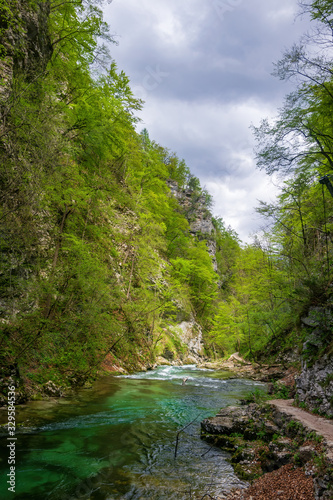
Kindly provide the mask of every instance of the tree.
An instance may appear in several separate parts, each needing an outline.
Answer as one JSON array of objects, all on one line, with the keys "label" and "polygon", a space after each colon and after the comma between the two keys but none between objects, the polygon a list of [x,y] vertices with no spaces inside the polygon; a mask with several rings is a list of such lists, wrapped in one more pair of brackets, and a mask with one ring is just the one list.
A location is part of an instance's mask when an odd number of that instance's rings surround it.
[{"label": "tree", "polygon": [[276,64],[274,74],[282,80],[291,80],[295,83],[296,89],[288,95],[277,119],[271,124],[265,119],[259,127],[253,127],[255,136],[258,142],[257,154],[258,166],[266,170],[270,174],[277,172],[283,175],[291,174],[299,169],[306,170],[317,170],[319,175],[329,172],[333,169],[333,150],[332,117],[333,103],[332,60],[329,55],[332,47],[332,4],[324,0],[319,0],[311,3],[301,2],[302,12],[310,12],[312,18],[316,23],[315,29],[309,34],[303,37],[300,44],[294,46],[284,54],[283,58]]}]

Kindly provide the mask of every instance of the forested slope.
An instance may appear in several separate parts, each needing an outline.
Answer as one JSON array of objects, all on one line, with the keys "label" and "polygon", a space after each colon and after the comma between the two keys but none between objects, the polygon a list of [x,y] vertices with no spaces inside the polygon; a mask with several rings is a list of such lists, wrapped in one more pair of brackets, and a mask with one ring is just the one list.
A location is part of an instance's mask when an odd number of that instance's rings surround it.
[{"label": "forested slope", "polygon": [[311,2],[300,1],[300,14],[310,16],[312,23],[308,33],[303,36],[299,43],[284,53],[282,58],[275,66],[274,75],[281,80],[291,82],[294,90],[286,96],[284,103],[274,119],[264,119],[261,124],[253,129],[257,144],[257,166],[273,178],[280,190],[275,203],[261,203],[257,210],[267,221],[261,234],[250,247],[242,249],[236,262],[230,295],[220,304],[215,327],[211,333],[219,343],[228,346],[238,338],[240,346],[249,355],[262,361],[277,360],[286,366],[292,361],[301,372],[296,381],[296,400],[319,413],[333,415],[332,353],[333,349],[332,279],[333,207],[333,121],[332,51],[333,13],[332,1],[316,0]]},{"label": "forested slope", "polygon": [[[110,57],[113,41],[96,0],[35,0],[10,2],[1,0],[0,174],[1,189],[0,228],[1,261],[0,276],[0,361],[4,378],[14,370],[27,387],[49,381],[69,386],[82,384],[106,365],[136,369],[155,361],[156,356],[168,352],[184,358],[187,348],[176,333],[178,324],[189,321],[202,329],[206,356],[223,356],[237,350],[250,359],[266,359],[290,351],[300,360],[304,341],[303,359],[312,360],[331,350],[332,248],[333,199],[318,178],[330,174],[333,165],[332,110],[331,38],[333,18],[331,2],[316,1],[302,7],[310,11],[318,27],[317,56],[306,53],[305,43],[288,51],[275,70],[280,78],[296,78],[295,88],[274,123],[265,120],[254,132],[258,140],[258,165],[269,173],[280,173],[281,192],[275,205],[262,204],[259,210],[271,224],[251,245],[242,245],[234,231],[212,216],[212,199],[182,160],[152,140],[145,129],[140,134],[136,114],[143,104],[133,96],[128,78]],[[317,319],[301,323],[309,313]],[[312,342],[314,325],[321,326]]]},{"label": "forested slope", "polygon": [[[1,2],[1,69],[1,215],[0,222],[1,242],[0,303],[1,325],[1,364],[4,376],[14,369],[27,384],[51,381],[59,384],[78,385],[96,374],[103,362],[134,369],[153,361],[157,353],[164,349],[186,353],[186,348],[175,334],[168,335],[168,326],[190,318],[209,331],[218,291],[219,278],[206,242],[214,240],[224,230],[226,243],[230,238],[221,221],[213,226],[210,234],[201,234],[199,229],[192,231],[190,226],[199,213],[211,219],[209,208],[212,199],[177,156],[151,140],[146,129],[139,135],[135,130],[137,120],[135,113],[143,104],[133,96],[127,76],[117,69],[101,39],[112,43],[100,9],[92,1]],[[174,196],[167,185],[171,183],[181,192],[186,188],[186,204]]]}]

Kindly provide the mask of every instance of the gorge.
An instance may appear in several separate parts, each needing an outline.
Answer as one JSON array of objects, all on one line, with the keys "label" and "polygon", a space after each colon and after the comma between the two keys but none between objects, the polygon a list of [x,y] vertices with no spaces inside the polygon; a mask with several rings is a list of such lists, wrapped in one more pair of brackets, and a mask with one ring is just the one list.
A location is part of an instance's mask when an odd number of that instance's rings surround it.
[{"label": "gorge", "polygon": [[[287,98],[276,123],[253,127],[258,144],[257,164],[270,175],[281,174],[280,192],[275,203],[260,203],[258,210],[270,226],[255,235],[251,244],[243,244],[234,230],[213,213],[213,198],[181,158],[153,140],[136,115],[144,103],[132,93],[130,81],[111,56],[114,39],[104,21],[102,8],[95,1],[5,0],[0,3],[0,251],[0,410],[5,413],[13,386],[24,424],[16,436],[29,450],[29,462],[20,447],[20,471],[23,483],[17,483],[18,498],[42,498],[46,491],[56,498],[82,487],[82,497],[101,498],[140,498],[149,491],[150,498],[172,498],[163,491],[173,470],[174,439],[178,432],[197,416],[193,438],[184,430],[184,447],[207,458],[186,465],[189,476],[184,482],[178,469],[173,494],[191,498],[193,488],[202,497],[221,465],[229,481],[226,491],[239,482],[221,451],[210,452],[199,436],[199,422],[261,386],[259,379],[274,386],[272,390],[285,397],[294,396],[297,407],[325,418],[333,418],[332,266],[333,200],[318,179],[330,174],[333,163],[331,65],[328,52],[319,43],[320,64],[300,49],[287,52],[276,68],[281,79],[307,75]],[[303,5],[322,35],[331,36],[332,3],[322,0]],[[292,384],[281,390],[278,380],[288,374]],[[223,363],[235,352],[232,374]],[[49,461],[47,477],[37,472]],[[84,488],[90,476],[99,486]],[[106,490],[99,478],[101,469],[107,480]],[[130,426],[129,441],[120,439]],[[32,425],[27,425],[24,415],[31,413]],[[112,449],[114,463],[104,458]],[[34,452],[41,445],[41,458]],[[201,470],[202,479],[192,479]]]}]

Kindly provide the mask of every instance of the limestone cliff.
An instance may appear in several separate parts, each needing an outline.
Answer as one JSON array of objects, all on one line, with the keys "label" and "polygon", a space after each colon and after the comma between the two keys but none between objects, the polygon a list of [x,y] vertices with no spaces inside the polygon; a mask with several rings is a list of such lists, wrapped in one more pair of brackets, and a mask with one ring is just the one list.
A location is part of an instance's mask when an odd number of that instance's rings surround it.
[{"label": "limestone cliff", "polygon": [[186,217],[190,225],[190,231],[192,235],[205,240],[208,251],[212,259],[214,270],[217,271],[216,250],[216,242],[214,237],[216,232],[212,220],[212,216],[210,212],[207,208],[204,196],[196,194],[193,190],[188,188],[184,189],[181,189],[176,181],[168,181],[168,185],[172,196],[176,198],[183,209]]},{"label": "limestone cliff", "polygon": [[14,74],[24,73],[27,79],[32,79],[45,70],[46,66],[52,55],[52,46],[48,31],[48,19],[50,11],[50,0],[31,2],[27,2],[23,0],[18,0],[12,4],[10,9],[6,10],[0,7],[0,46],[1,50],[0,67],[2,82],[1,89],[1,93],[4,94],[10,85]]},{"label": "limestone cliff", "polygon": [[303,345],[302,356],[302,369],[300,374],[296,379],[296,396],[299,402],[305,404],[307,408],[318,413],[333,416],[333,358],[327,347],[327,343],[331,338],[331,332],[333,320],[331,311],[328,308],[312,307],[307,316],[302,318],[303,330],[306,330],[306,340]]},{"label": "limestone cliff", "polygon": [[[83,385],[87,379],[96,377],[105,360],[118,367],[122,364],[131,371],[152,362],[157,354],[170,354],[185,362],[187,356],[198,356],[202,350],[202,325],[209,325],[217,289],[217,280],[205,247],[206,241],[213,259],[215,251],[214,229],[208,208],[209,195],[197,185],[196,189],[183,191],[174,186],[181,205],[175,202],[165,184],[166,179],[184,179],[184,167],[175,156],[174,163],[167,163],[168,152],[144,134],[137,134],[135,113],[142,105],[132,95],[127,77],[112,62],[109,77],[97,82],[90,72],[91,62],[99,52],[98,41],[104,28],[101,14],[97,7],[83,15],[79,2],[52,2],[48,0],[14,0],[0,5],[0,54],[2,83],[0,93],[1,222],[0,226],[2,263],[0,271],[0,366],[0,393],[7,394],[3,381],[15,369],[17,387],[36,388],[49,384],[44,393],[54,391],[48,382],[70,387]],[[21,401],[31,395],[22,391]],[[85,22],[81,31],[77,29],[83,18]]]},{"label": "limestone cliff", "polygon": [[303,364],[300,376],[296,378],[296,382],[298,401],[305,404],[310,409],[323,414],[333,417],[333,358],[326,355],[317,361],[310,367],[305,361]]},{"label": "limestone cliff", "polygon": [[180,340],[187,348],[187,352],[185,358],[185,362],[192,362],[196,363],[201,360],[201,358],[204,354],[203,335],[201,326],[195,321],[194,317],[191,317],[189,321],[183,321],[175,326],[169,326],[169,330],[174,334],[177,335]]}]

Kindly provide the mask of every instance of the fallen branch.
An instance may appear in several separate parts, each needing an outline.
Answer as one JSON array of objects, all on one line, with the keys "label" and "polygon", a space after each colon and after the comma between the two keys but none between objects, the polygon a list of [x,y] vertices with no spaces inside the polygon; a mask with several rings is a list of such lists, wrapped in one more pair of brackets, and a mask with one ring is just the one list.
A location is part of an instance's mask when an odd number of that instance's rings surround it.
[{"label": "fallen branch", "polygon": [[201,457],[203,457],[211,451],[214,447],[214,445],[212,445],[208,450],[201,455]]},{"label": "fallen branch", "polygon": [[195,419],[188,424],[180,430],[178,432],[176,438],[176,442],[174,455],[174,459],[176,459],[177,455],[178,446],[180,433],[182,432],[196,421],[200,416],[199,414]]}]

